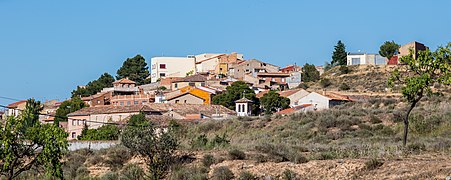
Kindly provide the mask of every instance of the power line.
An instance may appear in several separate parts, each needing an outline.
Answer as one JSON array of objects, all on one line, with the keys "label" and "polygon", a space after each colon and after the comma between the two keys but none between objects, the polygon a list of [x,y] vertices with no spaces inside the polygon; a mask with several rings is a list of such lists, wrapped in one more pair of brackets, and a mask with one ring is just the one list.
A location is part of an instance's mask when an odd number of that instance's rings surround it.
[{"label": "power line", "polygon": [[[36,113],[36,115],[40,115],[53,117],[57,118],[56,117],[64,119],[66,118],[72,120],[76,120],[81,121],[79,120],[86,122],[102,124],[110,125],[125,126],[130,126],[139,127],[141,126],[132,125],[127,123],[121,124],[122,123],[107,122],[95,121],[84,119],[78,119],[66,117],[54,115],[48,114]],[[8,108],[8,107],[4,105],[0,105],[0,107],[22,111],[25,111],[17,108]]]},{"label": "power line", "polygon": [[15,101],[21,101],[21,100],[14,98],[7,97],[1,96],[0,97],[2,99],[3,99]]}]

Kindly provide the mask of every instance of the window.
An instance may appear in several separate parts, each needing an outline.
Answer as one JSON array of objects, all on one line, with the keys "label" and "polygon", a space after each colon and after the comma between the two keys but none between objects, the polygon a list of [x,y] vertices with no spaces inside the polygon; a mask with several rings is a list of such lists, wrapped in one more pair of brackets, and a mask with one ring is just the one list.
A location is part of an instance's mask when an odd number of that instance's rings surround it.
[{"label": "window", "polygon": [[185,105],[187,102],[187,100],[184,100]]},{"label": "window", "polygon": [[221,71],[224,69],[220,68],[219,67],[220,71]]},{"label": "window", "polygon": [[100,104],[100,100],[97,100],[97,104]]},{"label": "window", "polygon": [[189,86],[190,86],[194,87],[195,85],[195,83],[193,82],[189,82]]},{"label": "window", "polygon": [[174,85],[175,88],[178,88],[178,84],[176,82]]},{"label": "window", "polygon": [[160,77],[165,77],[165,73],[160,73]]},{"label": "window", "polygon": [[245,104],[241,105],[241,109],[242,107],[241,112],[245,112],[245,105],[243,105]]},{"label": "window", "polygon": [[75,126],[76,125],[76,121],[74,120],[72,120],[72,125]]},{"label": "window", "polygon": [[124,102],[120,102],[120,106],[124,106]]},{"label": "window", "polygon": [[178,104],[179,102],[179,100],[175,100],[175,103]]},{"label": "window", "polygon": [[147,103],[147,101],[142,101],[142,105],[143,104]]},{"label": "window", "polygon": [[136,106],[139,102],[138,101],[134,101],[134,103]]},{"label": "window", "polygon": [[76,132],[72,132],[71,134],[72,138],[76,138]]},{"label": "window", "polygon": [[283,81],[281,82],[285,82],[285,79],[284,78],[280,79]]},{"label": "window", "polygon": [[166,69],[166,64],[159,64],[159,68],[162,69]]},{"label": "window", "polygon": [[352,65],[355,65],[360,64],[360,58],[352,58]]},{"label": "window", "polygon": [[127,101],[127,105],[131,105],[131,102],[129,101]]},{"label": "window", "polygon": [[271,81],[275,81],[275,78],[271,78]]},{"label": "window", "polygon": [[203,82],[202,81],[201,86],[205,86],[205,83]]},{"label": "window", "polygon": [[77,120],[77,124],[79,127],[80,123],[80,120]]}]

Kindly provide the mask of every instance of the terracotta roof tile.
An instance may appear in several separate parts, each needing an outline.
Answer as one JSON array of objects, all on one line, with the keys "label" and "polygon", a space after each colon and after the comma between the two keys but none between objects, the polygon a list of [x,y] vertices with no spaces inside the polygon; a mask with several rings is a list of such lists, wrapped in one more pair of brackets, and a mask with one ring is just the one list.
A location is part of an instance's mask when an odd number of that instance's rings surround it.
[{"label": "terracotta roof tile", "polygon": [[8,105],[7,108],[17,108],[17,106],[23,103],[26,103],[28,101],[26,100],[20,100],[22,101],[15,102]]},{"label": "terracotta roof tile", "polygon": [[157,111],[155,110],[150,108],[149,106],[145,105],[133,105],[129,106],[101,106],[89,107],[81,109],[72,113],[68,114],[68,116],[79,116],[83,115],[102,114],[121,113],[127,113],[138,112],[142,111],[146,112]]},{"label": "terracotta roof tile", "polygon": [[135,82],[131,80],[124,78],[121,79],[114,82],[112,83],[115,84],[135,84]]},{"label": "terracotta roof tile", "polygon": [[281,111],[274,113],[277,114],[288,114],[296,112],[306,107],[312,106],[312,104],[301,104],[303,105],[296,106],[291,108],[285,109]]}]

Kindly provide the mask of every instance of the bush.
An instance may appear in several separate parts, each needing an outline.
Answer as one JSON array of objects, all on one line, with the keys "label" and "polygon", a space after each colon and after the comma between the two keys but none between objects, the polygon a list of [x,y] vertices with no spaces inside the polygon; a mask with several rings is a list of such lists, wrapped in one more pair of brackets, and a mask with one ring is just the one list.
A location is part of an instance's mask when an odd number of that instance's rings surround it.
[{"label": "bush", "polygon": [[232,149],[234,150],[230,150],[228,153],[231,160],[244,160],[246,158],[246,154],[244,152],[237,149]]},{"label": "bush", "polygon": [[104,161],[104,159],[101,155],[97,154],[93,155],[87,160],[87,161],[89,165],[96,165]]},{"label": "bush", "polygon": [[225,166],[221,166],[213,170],[212,177],[213,180],[229,180],[234,178],[234,174],[233,173],[229,168]]},{"label": "bush", "polygon": [[184,166],[180,166],[173,169],[169,179],[174,180],[205,180],[209,179],[207,177],[208,169],[204,167],[199,167],[195,166],[189,167]]},{"label": "bush", "polygon": [[339,87],[339,90],[343,91],[350,90],[349,84],[348,86],[346,83],[342,83]]},{"label": "bush", "polygon": [[224,147],[230,144],[230,142],[227,138],[227,134],[226,136],[225,132],[222,136],[216,135],[215,136],[210,142],[209,145],[210,148],[219,147]]},{"label": "bush", "polygon": [[106,165],[114,170],[116,170],[122,168],[123,164],[125,164],[132,156],[130,150],[122,146],[116,146],[108,149],[107,152],[105,161],[104,161]]},{"label": "bush", "polygon": [[424,151],[426,150],[426,146],[422,143],[411,143],[413,144],[409,144],[407,147],[407,150],[410,152],[418,153],[419,152]]},{"label": "bush", "polygon": [[209,154],[207,154],[203,156],[202,163],[205,167],[209,167],[214,164],[215,164],[216,159],[215,159],[213,155]]},{"label": "bush", "polygon": [[370,122],[373,124],[377,124],[382,122],[377,116],[371,115],[370,116]]},{"label": "bush", "polygon": [[304,83],[300,83],[297,87],[298,88],[307,89],[310,87],[308,85]]},{"label": "bush", "polygon": [[343,74],[347,74],[351,72],[351,70],[345,65],[341,65],[339,68],[340,73]]},{"label": "bush", "polygon": [[104,174],[101,178],[101,180],[115,180],[119,179],[119,177],[117,173],[110,171],[108,171],[108,172]]},{"label": "bush", "polygon": [[[255,149],[260,152],[268,154],[267,158],[271,159],[273,161],[277,162],[281,162],[290,161],[294,163],[303,163],[308,162],[307,158],[306,158],[291,148],[288,148],[286,145],[282,144],[275,145],[267,143],[263,143],[261,144],[256,146]],[[263,159],[264,162],[267,159]],[[263,155],[262,157],[259,158],[263,158]]]},{"label": "bush", "polygon": [[78,178],[85,177],[89,176],[89,172],[90,173],[88,169],[86,168],[88,167],[82,166],[78,168],[77,167],[76,173]]},{"label": "bush", "polygon": [[292,171],[288,169],[287,169],[283,172],[283,176],[282,179],[287,180],[295,180],[296,178],[296,174]]},{"label": "bush", "polygon": [[202,149],[206,147],[208,142],[208,139],[206,135],[205,134],[201,134],[203,135],[200,135],[191,141],[190,144],[192,149]]},{"label": "bush", "polygon": [[317,155],[315,159],[320,160],[328,160],[335,159],[337,158],[337,154],[332,152],[321,152],[318,154]]},{"label": "bush", "polygon": [[237,179],[242,180],[257,180],[258,178],[254,175],[251,173],[247,171],[242,171],[240,174],[239,178]]},{"label": "bush", "polygon": [[69,179],[74,179],[77,175],[77,169],[82,166],[83,166],[86,160],[86,156],[82,155],[81,156],[78,152],[80,151],[74,151],[74,152],[68,155],[67,160],[63,165],[63,172],[65,176]]},{"label": "bush", "polygon": [[365,166],[364,169],[367,170],[373,170],[378,168],[383,165],[383,162],[377,159],[373,158],[374,159],[371,159],[365,162]]},{"label": "bush", "polygon": [[121,179],[128,180],[143,180],[145,175],[144,171],[141,167],[136,164],[129,164],[125,166],[124,167],[121,171]]},{"label": "bush", "polygon": [[326,88],[330,86],[332,84],[330,80],[331,79],[325,78],[324,78],[320,80],[320,84],[322,88]]}]

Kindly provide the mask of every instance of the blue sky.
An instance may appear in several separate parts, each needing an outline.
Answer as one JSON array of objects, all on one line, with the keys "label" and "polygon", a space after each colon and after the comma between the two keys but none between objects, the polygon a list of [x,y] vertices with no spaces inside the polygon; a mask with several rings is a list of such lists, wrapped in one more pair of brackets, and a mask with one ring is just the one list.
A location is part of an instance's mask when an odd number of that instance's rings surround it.
[{"label": "blue sky", "polygon": [[[40,100],[53,99],[65,100],[76,86],[98,78],[102,73],[107,72],[114,76],[124,60],[137,54],[142,54],[148,62],[152,56],[182,56],[207,52],[236,52],[243,53],[245,57],[258,59],[281,66],[294,63],[300,64],[311,63],[319,65],[330,59],[333,47],[338,40],[342,40],[349,51],[359,51],[377,53],[380,45],[387,40],[396,40],[400,45],[414,40],[424,43],[433,49],[440,45],[451,41],[451,0],[422,1],[418,0],[374,0],[370,1],[354,0],[279,1],[267,0],[229,0],[225,1],[199,0],[184,1],[166,0],[145,0],[137,1],[97,0],[57,1],[45,0],[0,0],[0,73],[2,81],[0,88],[0,96],[22,99],[33,97]],[[9,104],[10,100],[0,99],[0,104]]]}]

